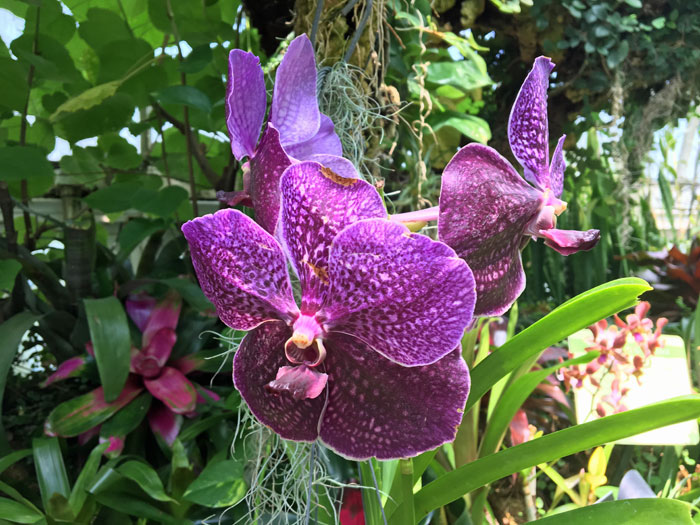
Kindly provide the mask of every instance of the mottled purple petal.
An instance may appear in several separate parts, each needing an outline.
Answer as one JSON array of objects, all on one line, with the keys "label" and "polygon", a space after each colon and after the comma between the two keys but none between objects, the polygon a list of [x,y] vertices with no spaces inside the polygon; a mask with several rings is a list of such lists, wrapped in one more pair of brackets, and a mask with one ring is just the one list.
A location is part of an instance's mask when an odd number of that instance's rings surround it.
[{"label": "mottled purple petal", "polygon": [[151,337],[147,346],[133,356],[131,360],[131,367],[132,371],[146,378],[151,378],[158,375],[170,356],[173,347],[177,338],[175,331],[170,328],[164,327]]},{"label": "mottled purple petal", "polygon": [[328,286],[328,262],[331,243],[338,233],[348,225],[365,218],[387,217],[380,195],[369,183],[356,178],[345,178],[315,162],[303,162],[292,166],[285,171],[281,184],[282,197],[281,234],[293,265],[300,278],[302,293],[302,312],[313,312],[321,305]]},{"label": "mottled purple petal", "polygon": [[317,82],[317,74],[313,46],[306,35],[302,34],[291,42],[278,68],[276,73],[270,121],[280,132],[280,140],[283,145],[296,144],[309,140],[319,131],[320,123],[320,113],[316,94]]},{"label": "mottled purple petal", "polygon": [[446,245],[419,234],[411,233],[405,226],[382,219],[372,219],[358,222],[346,228],[333,240],[328,274],[331,286],[326,304],[319,314],[324,321],[324,326],[330,333],[339,332],[350,334],[360,339],[392,361],[409,366],[430,364],[443,357],[459,344],[465,328],[470,324],[476,299],[474,279],[468,265]]},{"label": "mottled purple petal", "polygon": [[259,62],[259,58],[252,54],[235,48],[229,55],[229,77],[226,96],[226,120],[231,142],[231,148],[234,155],[238,160],[246,156],[252,157],[254,152],[265,114],[267,103],[267,97],[262,68]]},{"label": "mottled purple petal", "polygon": [[561,254],[567,256],[580,251],[586,251],[592,249],[598,242],[600,238],[600,234],[599,230],[593,229],[585,231],[569,230],[550,229],[548,230],[543,230],[539,233],[545,240],[545,244],[554,249]]},{"label": "mottled purple petal", "polygon": [[80,375],[85,368],[86,358],[84,357],[74,357],[65,361],[58,366],[55,372],[50,375],[42,384],[41,387],[44,388],[55,382],[63,380],[72,377],[76,377]]},{"label": "mottled purple petal", "polygon": [[325,363],[329,376],[329,401],[321,422],[320,436],[324,443],[343,456],[354,459],[378,458],[387,459],[410,457],[453,440],[461,420],[470,385],[468,370],[459,349],[455,349],[432,365],[417,367],[406,367],[390,362],[353,337],[334,333],[328,341],[328,357]]},{"label": "mottled purple petal", "polygon": [[196,405],[197,393],[192,383],[177,369],[170,367],[165,367],[160,375],[153,379],[144,379],[144,385],[152,395],[166,404],[169,409],[176,413],[180,414],[190,412],[194,410]]},{"label": "mottled purple petal", "polygon": [[179,433],[183,420],[182,416],[174,413],[164,405],[160,403],[154,403],[148,414],[148,419],[149,425],[155,435],[160,437],[167,445],[172,446]]},{"label": "mottled purple petal", "polygon": [[227,209],[184,223],[182,230],[189,243],[193,262],[202,290],[215,306],[222,321],[234,329],[248,330],[267,320],[276,319],[292,320],[298,311],[293,299],[285,258],[277,241],[249,218],[237,210]]},{"label": "mottled purple petal", "polygon": [[533,188],[522,179],[508,162],[493,149],[479,144],[469,144],[460,150],[448,164],[443,173],[438,226],[439,239],[454,249],[460,257],[464,258],[473,272],[476,283],[477,300],[474,316],[498,316],[507,310],[524,289],[525,277],[520,258],[520,250],[525,240],[523,236],[528,225],[537,215],[541,205],[543,193]]},{"label": "mottled purple petal", "polygon": [[240,205],[248,207],[253,207],[252,201],[249,195],[246,191],[233,191],[229,192],[221,191],[217,191],[216,196],[217,200],[231,207],[235,206]]},{"label": "mottled purple petal", "polygon": [[532,69],[522,85],[511,111],[508,126],[508,137],[513,154],[524,168],[525,178],[543,190],[548,186],[549,164],[548,128],[547,107],[547,91],[549,83],[549,76],[554,66],[549,58],[541,56],[536,59]]},{"label": "mottled purple petal", "polygon": [[311,155],[307,160],[316,162],[331,170],[342,177],[352,179],[356,179],[360,178],[355,166],[348,160],[339,156],[324,154]]},{"label": "mottled purple petal", "polygon": [[557,198],[561,196],[563,191],[563,179],[566,166],[563,153],[563,146],[566,136],[562,135],[558,142],[551,160],[549,171],[549,187]]},{"label": "mottled purple petal", "polygon": [[296,400],[289,393],[273,393],[267,388],[268,384],[276,378],[277,372],[281,367],[289,364],[285,358],[284,347],[285,342],[292,334],[291,330],[282,322],[268,322],[256,328],[246,335],[234,357],[233,372],[234,385],[239,391],[254,415],[263,423],[286,439],[310,442],[318,437],[318,423],[326,398],[324,393],[314,399]]},{"label": "mottled purple petal", "polygon": [[325,387],[327,382],[328,375],[317,371],[309,366],[303,365],[298,366],[284,366],[280,367],[274,380],[267,385],[268,390],[274,393],[291,395],[295,400],[313,399],[319,396]]},{"label": "mottled purple petal", "polygon": [[274,234],[278,221],[280,209],[280,181],[282,174],[287,167],[291,165],[291,161],[280,144],[280,136],[278,130],[272,125],[268,124],[255,155],[250,161],[249,192],[255,213],[256,221],[267,231]]},{"label": "mottled purple petal", "polygon": [[163,329],[174,330],[177,326],[182,302],[180,297],[176,293],[172,293],[156,305],[149,318],[143,331],[142,343],[142,347],[146,348],[151,342],[154,337]]},{"label": "mottled purple petal", "polygon": [[312,160],[310,156],[321,154],[338,156],[342,157],[342,147],[341,142],[334,129],[333,121],[327,116],[321,113],[320,118],[320,127],[317,133],[313,137],[306,141],[294,144],[285,144],[284,148],[288,155],[300,161],[307,160]]},{"label": "mottled purple petal", "polygon": [[144,332],[147,323],[156,305],[156,299],[146,294],[139,294],[128,297],[125,304],[128,315],[141,332]]}]

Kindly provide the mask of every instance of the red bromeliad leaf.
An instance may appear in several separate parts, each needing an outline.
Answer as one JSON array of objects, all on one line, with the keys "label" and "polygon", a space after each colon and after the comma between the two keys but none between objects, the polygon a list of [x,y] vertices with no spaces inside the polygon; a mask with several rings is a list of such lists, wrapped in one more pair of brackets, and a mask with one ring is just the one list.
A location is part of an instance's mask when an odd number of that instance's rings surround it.
[{"label": "red bromeliad leaf", "polygon": [[84,369],[86,360],[84,357],[75,357],[65,361],[58,366],[55,372],[50,375],[41,385],[44,388],[55,382],[80,375]]},{"label": "red bromeliad leaf", "polygon": [[341,525],[365,525],[365,518],[362,503],[362,494],[360,489],[354,488],[345,488],[343,500],[340,512],[340,521]]},{"label": "red bromeliad leaf", "polygon": [[531,436],[528,419],[524,410],[518,409],[510,424],[511,440],[513,446],[518,445],[530,440]]},{"label": "red bromeliad leaf", "polygon": [[175,331],[171,328],[165,327],[159,330],[154,334],[150,335],[148,344],[143,347],[141,351],[132,356],[131,365],[132,370],[146,378],[152,378],[158,375],[170,356],[173,347],[177,338]]},{"label": "red bromeliad leaf", "polygon": [[179,296],[173,293],[169,295],[154,308],[147,322],[143,333],[142,344],[142,348],[147,348],[150,344],[154,336],[159,333],[162,329],[167,328],[174,330],[177,325],[181,306],[181,300]]},{"label": "red bromeliad leaf", "polygon": [[157,378],[151,379],[144,379],[144,384],[153,396],[165,403],[173,412],[180,414],[191,412],[195,409],[197,396],[197,393],[192,383],[177,369],[170,367],[165,367]]},{"label": "red bromeliad leaf", "polygon": [[130,377],[117,399],[109,403],[105,401],[102,386],[91,392],[60,404],[49,415],[44,426],[44,432],[50,436],[73,437],[87,431],[93,427],[102,423],[130,402],[142,391],[142,387]]},{"label": "red bromeliad leaf", "polygon": [[190,354],[169,363],[171,366],[177,369],[181,372],[186,375],[195,370],[197,370],[206,363],[206,360],[193,354]]},{"label": "red bromeliad leaf", "polygon": [[154,434],[162,439],[168,446],[172,446],[179,433],[183,420],[181,415],[176,414],[163,404],[155,403],[148,414],[148,418],[149,424]]}]

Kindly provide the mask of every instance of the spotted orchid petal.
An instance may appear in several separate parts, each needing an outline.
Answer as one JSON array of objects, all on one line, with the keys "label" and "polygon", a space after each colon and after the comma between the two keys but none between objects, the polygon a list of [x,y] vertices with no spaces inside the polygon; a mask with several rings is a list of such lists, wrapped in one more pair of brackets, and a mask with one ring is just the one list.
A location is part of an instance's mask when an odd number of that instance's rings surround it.
[{"label": "spotted orchid petal", "polygon": [[68,378],[80,376],[85,369],[86,361],[86,357],[78,357],[70,358],[59,365],[55,371],[42,383],[41,387],[44,388],[54,383]]},{"label": "spotted orchid petal", "polygon": [[280,133],[273,125],[268,124],[255,155],[250,162],[249,186],[248,190],[255,213],[256,221],[267,231],[274,234],[280,211],[280,179],[285,169],[291,165],[291,160],[284,151],[280,142]]},{"label": "spotted orchid petal", "polygon": [[348,160],[342,157],[328,154],[316,154],[309,157],[307,160],[318,163],[331,170],[342,177],[348,179],[359,179],[360,177],[354,165]]},{"label": "spotted orchid petal", "polygon": [[148,413],[148,422],[154,434],[162,439],[168,446],[172,446],[179,433],[183,420],[182,416],[173,412],[166,406],[160,403],[154,403]]},{"label": "spotted orchid petal", "polygon": [[144,385],[152,395],[164,403],[171,410],[176,413],[181,414],[191,412],[195,409],[197,397],[197,393],[193,384],[177,369],[170,367],[164,367],[160,375],[154,378],[144,379]]},{"label": "spotted orchid petal", "polygon": [[131,359],[131,370],[136,373],[144,377],[149,378],[157,376],[169,358],[177,337],[176,333],[172,328],[164,327],[152,335],[147,345],[140,351],[134,354]]},{"label": "spotted orchid petal", "polygon": [[455,349],[434,364],[417,367],[406,367],[390,362],[353,337],[342,334],[333,334],[328,341],[328,355],[326,366],[329,376],[329,399],[320,424],[320,436],[324,443],[343,456],[358,460],[367,458],[390,459],[413,456],[453,440],[462,416],[470,385],[468,370],[459,350]]},{"label": "spotted orchid petal", "polygon": [[491,148],[478,144],[469,144],[460,150],[448,164],[443,173],[438,226],[439,238],[455,250],[459,256],[465,259],[474,274],[476,285],[477,300],[474,314],[478,316],[495,316],[504,313],[521,293],[525,285],[525,276],[522,266],[520,252],[527,227],[538,214],[541,206],[543,194],[526,183],[506,160]]},{"label": "spotted orchid petal", "polygon": [[128,297],[125,304],[127,313],[130,318],[141,332],[145,331],[147,323],[158,301],[153,297],[142,293]]},{"label": "spotted orchid petal", "polygon": [[551,160],[549,171],[549,186],[553,192],[555,197],[559,198],[562,194],[563,190],[563,179],[566,166],[563,153],[563,146],[566,136],[563,135],[558,142]]},{"label": "spotted orchid petal", "polygon": [[569,230],[563,230],[552,228],[553,229],[543,230],[539,233],[545,240],[546,244],[561,254],[567,256],[582,251],[586,251],[592,249],[598,242],[600,238],[600,231],[595,229],[585,231]]},{"label": "spotted orchid petal", "polygon": [[248,330],[266,321],[274,319],[292,320],[298,311],[294,301],[284,255],[277,241],[249,218],[239,211],[225,208],[212,215],[197,218],[184,224],[182,230],[189,243],[194,267],[204,294],[211,300],[223,322],[234,329]]},{"label": "spotted orchid petal", "polygon": [[229,55],[229,77],[226,96],[226,120],[231,142],[231,148],[236,159],[241,160],[244,156],[253,157],[264,118],[267,104],[267,99],[263,73],[258,57],[252,54],[235,48]]},{"label": "spotted orchid petal", "polygon": [[543,190],[551,186],[549,172],[549,143],[547,109],[547,91],[549,84],[549,76],[554,66],[549,58],[541,56],[536,59],[532,69],[522,85],[511,111],[508,124],[508,137],[513,154],[524,169],[525,178]]},{"label": "spotted orchid petal", "polygon": [[335,132],[335,128],[333,122],[327,115],[320,114],[320,127],[317,133],[312,137],[306,141],[295,144],[284,145],[284,149],[288,155],[300,161],[309,160],[311,156],[319,154],[333,155],[338,157],[342,157],[342,146],[339,138]]},{"label": "spotted orchid petal", "polygon": [[452,249],[423,235],[411,233],[405,226],[381,219],[359,221],[345,229],[333,240],[328,271],[331,287],[326,303],[320,313],[327,331],[351,334],[391,360],[407,366],[425,365],[437,361],[457,346],[462,338],[464,328],[470,324],[476,299],[474,279],[468,266]]},{"label": "spotted orchid petal", "polygon": [[310,140],[319,130],[321,121],[316,92],[317,86],[317,74],[313,46],[306,35],[300,35],[291,42],[278,68],[276,73],[270,121],[280,132],[281,141],[283,145],[296,144]]},{"label": "spotted orchid petal", "polygon": [[302,312],[316,311],[322,303],[328,288],[328,264],[331,244],[338,233],[348,225],[362,219],[387,216],[380,196],[370,184],[357,178],[346,178],[315,162],[305,162],[293,165],[286,170],[281,180],[282,204],[280,234],[301,283],[302,295]]},{"label": "spotted orchid petal", "polygon": [[289,393],[272,390],[267,386],[276,379],[279,368],[289,364],[285,357],[284,348],[285,343],[293,333],[283,322],[268,322],[254,329],[246,335],[234,357],[233,370],[233,382],[253,413],[261,422],[286,439],[309,442],[314,441],[318,435],[318,424],[326,399],[325,392],[312,399],[297,400]]}]

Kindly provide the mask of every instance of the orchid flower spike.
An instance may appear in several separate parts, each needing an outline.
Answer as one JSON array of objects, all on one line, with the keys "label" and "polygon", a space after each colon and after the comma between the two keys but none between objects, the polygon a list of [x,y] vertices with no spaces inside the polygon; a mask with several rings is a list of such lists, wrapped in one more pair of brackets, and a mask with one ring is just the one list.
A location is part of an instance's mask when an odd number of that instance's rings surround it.
[{"label": "orchid flower spike", "polygon": [[241,203],[254,208],[257,222],[268,232],[273,233],[277,223],[279,212],[279,184],[282,173],[290,164],[304,160],[317,161],[348,177],[357,177],[353,164],[342,157],[342,147],[331,119],[319,111],[317,96],[317,74],[313,46],[306,35],[301,35],[291,42],[276,72],[272,102],[269,118],[261,139],[259,138],[267,107],[267,96],[262,68],[258,56],[238,49],[231,50],[229,57],[229,78],[226,97],[226,117],[233,155],[239,160],[246,157],[250,160],[244,164],[244,190],[240,192],[220,192],[217,197],[232,206]]},{"label": "orchid flower spike", "polygon": [[543,238],[545,243],[563,255],[568,255],[593,248],[599,240],[599,230],[578,231],[556,229],[556,219],[567,207],[561,199],[565,166],[562,148],[565,136],[560,137],[550,164],[547,110],[547,91],[549,75],[554,65],[548,57],[538,57],[523,84],[511,112],[508,127],[508,136],[513,154],[523,167],[525,178],[535,186],[528,185],[506,159],[492,148],[478,144],[470,144],[461,149],[448,164],[443,172],[439,208],[438,227],[439,239],[454,249],[460,257],[465,259],[474,273],[477,289],[476,316],[497,316],[507,311],[526,286],[520,251],[531,238]]},{"label": "orchid flower spike", "polygon": [[[185,223],[182,228],[190,246],[193,264],[205,295],[213,302],[222,321],[234,329],[249,331],[234,357],[233,382],[256,417],[286,439],[310,442],[319,439],[345,457],[359,459],[374,457],[385,459],[413,456],[453,439],[469,392],[469,374],[459,350],[463,330],[471,323],[475,299],[474,282],[468,265],[449,247],[387,220],[381,197],[370,184],[357,178],[346,178],[313,161],[290,165],[281,178],[280,224],[274,237],[238,210],[226,209]],[[301,307],[295,303],[287,267],[288,261],[301,281]]]}]

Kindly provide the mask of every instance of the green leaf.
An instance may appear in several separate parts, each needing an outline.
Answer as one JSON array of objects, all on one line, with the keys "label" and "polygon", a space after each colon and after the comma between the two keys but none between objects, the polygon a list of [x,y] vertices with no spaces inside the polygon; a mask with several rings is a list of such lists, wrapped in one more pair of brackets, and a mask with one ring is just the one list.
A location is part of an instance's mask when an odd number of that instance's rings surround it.
[{"label": "green leaf", "polygon": [[67,499],[70,493],[70,487],[63,460],[58,439],[56,438],[35,438],[33,441],[33,451],[35,468],[41,496],[45,509],[49,510],[49,503],[55,493]]},{"label": "green leaf", "polygon": [[0,454],[4,455],[9,453],[11,449],[5,433],[1,418],[2,414],[1,407],[8,374],[10,370],[13,360],[18,351],[23,336],[40,317],[27,312],[21,312],[8,319],[0,325],[0,343],[2,351],[0,351]]},{"label": "green leaf", "polygon": [[122,82],[121,80],[115,80],[90,88],[76,96],[69,99],[59,106],[50,117],[50,122],[55,122],[61,113],[70,113],[91,108],[98,105],[115,94]]},{"label": "green leaf", "polygon": [[382,512],[376,491],[374,487],[374,482],[371,469],[369,462],[372,461],[376,471],[377,464],[376,460],[370,459],[370,460],[358,462],[358,467],[361,485],[366,488],[362,488],[362,498],[365,521],[367,525],[379,525],[383,524]]},{"label": "green leaf", "polygon": [[629,52],[629,43],[625,40],[623,40],[608,54],[607,59],[607,63],[608,67],[613,68],[617,67],[621,63],[625,60]]},{"label": "green leaf", "polygon": [[24,449],[22,450],[14,451],[0,458],[0,474],[6,470],[10,466],[24,458],[32,455],[33,451],[30,449]]},{"label": "green leaf", "polygon": [[664,28],[666,20],[665,17],[658,17],[651,21],[651,25],[655,28],[660,30]]},{"label": "green leaf", "polygon": [[129,372],[131,341],[127,318],[122,305],[116,297],[111,296],[100,299],[85,299],[84,301],[90,334],[99,373],[104,392],[104,401],[111,402],[116,400],[122,390]]},{"label": "green leaf", "polygon": [[152,400],[152,396],[148,393],[143,393],[137,398],[117,413],[103,424],[100,430],[100,436],[107,438],[111,436],[115,436],[123,438],[138,427],[146,415],[150,407]]},{"label": "green leaf", "polygon": [[0,101],[0,106],[9,110],[22,111],[26,100],[28,91],[27,74],[18,61],[3,57],[0,60],[0,69],[3,73],[0,76],[0,91],[3,95]]},{"label": "green leaf", "polygon": [[607,283],[592,289],[566,302],[532,325],[515,336],[477,365],[471,372],[472,382],[470,393],[465,411],[469,410],[496,382],[523,364],[546,348],[562,340],[571,334],[617,312],[636,304],[638,295],[652,288],[644,281],[637,278],[624,278]]},{"label": "green leaf", "polygon": [[162,482],[153,468],[149,465],[140,461],[129,461],[119,466],[116,470],[122,475],[138,484],[140,488],[150,496],[156,500],[166,502],[174,500],[165,493]]},{"label": "green leaf", "polygon": [[166,228],[166,223],[162,220],[156,220],[141,218],[134,218],[125,224],[119,234],[118,240],[120,248],[118,256],[119,261],[125,260],[140,243],[155,233]]},{"label": "green leaf", "polygon": [[4,519],[14,523],[29,524],[35,523],[42,519],[43,515],[28,507],[15,501],[5,498],[0,498],[0,519]]},{"label": "green leaf", "polygon": [[189,74],[196,73],[205,68],[213,59],[213,55],[212,50],[208,43],[194,48],[178,68],[181,72]]},{"label": "green leaf", "polygon": [[672,231],[674,240],[677,236],[673,212],[674,200],[670,186],[662,170],[659,170],[658,175],[659,190],[661,194],[663,206]]},{"label": "green leaf", "polygon": [[669,499],[642,498],[635,499],[605,502],[546,517],[536,521],[542,525],[580,525],[603,524],[628,525],[691,525],[695,523],[691,517],[691,506],[686,503]]},{"label": "green leaf", "polygon": [[492,82],[488,75],[481,71],[476,64],[469,60],[464,60],[453,62],[438,62],[430,63],[427,68],[427,80],[435,84],[442,85],[451,85],[465,92],[481,87],[490,86]]},{"label": "green leaf", "polygon": [[208,114],[211,110],[211,103],[207,95],[198,89],[191,86],[170,86],[154,94],[155,98],[162,104],[173,104],[189,106],[200,110]]},{"label": "green leaf", "polygon": [[634,8],[641,9],[643,4],[641,0],[625,0],[626,3],[630,6]]},{"label": "green leaf", "polygon": [[13,289],[16,277],[22,267],[20,263],[13,259],[4,259],[0,261],[0,292],[9,292]]},{"label": "green leaf", "polygon": [[445,126],[451,127],[468,137],[485,145],[491,138],[491,133],[489,125],[485,120],[480,117],[448,111],[444,113],[438,113],[431,123],[433,130],[436,131]]},{"label": "green leaf", "polygon": [[420,518],[426,515],[431,511],[449,503],[474,490],[504,477],[539,464],[556,460],[578,452],[661,427],[696,418],[700,412],[700,395],[678,397],[657,403],[638,409],[631,410],[558,431],[477,460],[447,473],[435,481],[428,484],[415,495],[416,516]]},{"label": "green leaf", "polygon": [[88,495],[87,491],[93,480],[97,472],[103,453],[108,447],[110,443],[106,442],[97,445],[91,452],[88,458],[79,474],[69,498],[68,499],[68,504],[74,515],[78,515],[82,508]]},{"label": "green leaf", "polygon": [[160,282],[176,290],[189,305],[200,312],[210,311],[214,310],[214,306],[206,297],[199,286],[192,282],[191,280],[179,278],[170,278],[166,279],[161,279]]},{"label": "green leaf", "polygon": [[11,182],[24,180],[35,182],[44,186],[53,184],[54,174],[53,167],[46,157],[46,153],[43,149],[32,146],[9,146],[11,147],[0,147],[0,180]]},{"label": "green leaf", "polygon": [[247,487],[243,477],[243,465],[235,460],[211,461],[202,472],[188,487],[184,495],[185,499],[204,506],[214,508],[231,506],[237,503],[245,496]]}]

